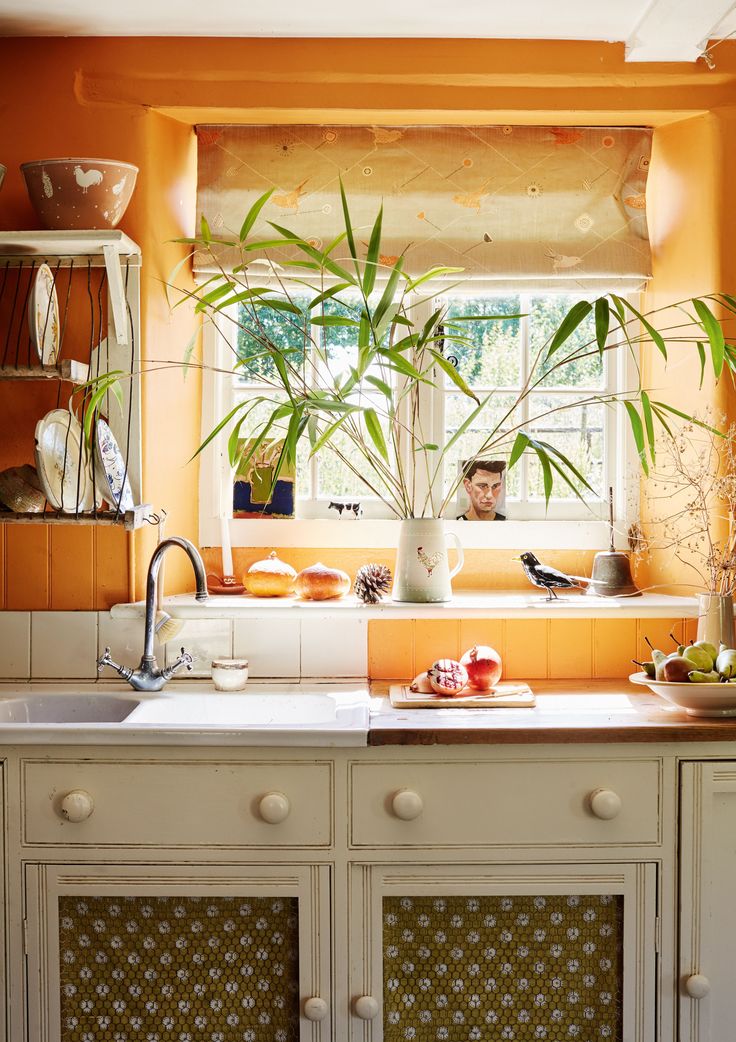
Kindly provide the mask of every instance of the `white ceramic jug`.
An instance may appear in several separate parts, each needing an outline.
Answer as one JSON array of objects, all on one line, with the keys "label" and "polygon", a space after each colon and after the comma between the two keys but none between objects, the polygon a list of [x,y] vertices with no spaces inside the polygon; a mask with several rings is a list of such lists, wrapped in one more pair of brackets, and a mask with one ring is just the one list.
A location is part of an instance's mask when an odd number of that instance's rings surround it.
[{"label": "white ceramic jug", "polygon": [[[395,601],[416,602],[420,603],[449,601],[452,596],[451,579],[463,568],[464,558],[462,546],[456,533],[445,533],[443,519],[422,518],[402,521],[397,552],[392,596]],[[450,571],[448,559],[448,540],[454,541],[458,559],[454,568]]]}]

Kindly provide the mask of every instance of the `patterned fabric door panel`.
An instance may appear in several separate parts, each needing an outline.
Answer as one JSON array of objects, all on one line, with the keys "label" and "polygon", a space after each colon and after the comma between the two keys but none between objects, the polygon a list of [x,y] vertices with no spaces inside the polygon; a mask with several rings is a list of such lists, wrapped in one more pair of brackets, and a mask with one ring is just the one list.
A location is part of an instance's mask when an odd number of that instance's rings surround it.
[{"label": "patterned fabric door panel", "polygon": [[298,898],[257,897],[83,897],[59,897],[60,1037],[65,1042],[299,1042]]},{"label": "patterned fabric door panel", "polygon": [[497,1042],[504,1039],[520,1042],[621,1042],[622,1033],[623,955],[623,897],[619,895],[436,897],[383,897],[384,1042]]}]

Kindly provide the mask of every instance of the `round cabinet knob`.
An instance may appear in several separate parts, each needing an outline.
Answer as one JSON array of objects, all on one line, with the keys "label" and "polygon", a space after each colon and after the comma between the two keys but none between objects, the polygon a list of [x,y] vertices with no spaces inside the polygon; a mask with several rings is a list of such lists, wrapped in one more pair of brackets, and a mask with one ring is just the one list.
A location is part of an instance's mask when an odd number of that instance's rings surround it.
[{"label": "round cabinet knob", "polygon": [[610,820],[618,816],[622,808],[622,802],[618,794],[610,790],[601,788],[595,790],[590,794],[589,799],[590,808],[593,814],[600,819],[606,820]]},{"label": "round cabinet knob", "polygon": [[62,800],[60,806],[61,815],[70,822],[75,823],[81,822],[89,818],[93,812],[94,808],[94,801],[91,795],[85,790],[71,790]]},{"label": "round cabinet knob", "polygon": [[269,792],[260,799],[258,806],[260,816],[266,823],[273,824],[278,824],[283,822],[288,816],[290,812],[290,803],[288,797],[284,794],[280,792]]},{"label": "round cabinet knob", "polygon": [[423,801],[421,797],[417,792],[407,789],[403,789],[396,792],[393,797],[391,805],[394,815],[398,818],[405,821],[410,821],[419,817],[423,811]]},{"label": "round cabinet knob", "polygon": [[698,1000],[703,998],[709,994],[711,987],[709,979],[705,976],[701,974],[694,974],[687,978],[685,982],[685,991],[690,998]]},{"label": "round cabinet knob", "polygon": [[354,1011],[357,1017],[366,1021],[374,1019],[377,1015],[379,1011],[379,1006],[378,1001],[372,996],[366,995],[355,998],[354,1005]]},{"label": "round cabinet knob", "polygon": [[328,1012],[328,1007],[327,1003],[324,999],[317,997],[309,997],[304,1004],[304,1016],[311,1021],[320,1021],[324,1019]]}]

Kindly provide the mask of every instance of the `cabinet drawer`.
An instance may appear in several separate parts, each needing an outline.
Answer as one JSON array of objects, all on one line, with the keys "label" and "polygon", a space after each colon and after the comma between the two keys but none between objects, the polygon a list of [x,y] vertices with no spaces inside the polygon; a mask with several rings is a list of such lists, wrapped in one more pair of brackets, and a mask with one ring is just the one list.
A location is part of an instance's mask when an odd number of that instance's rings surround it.
[{"label": "cabinet drawer", "polygon": [[241,847],[327,847],[332,843],[333,826],[332,767],[330,763],[296,764],[292,762],[235,763],[221,762],[76,762],[75,761],[25,761],[23,765],[24,842],[31,845]]},{"label": "cabinet drawer", "polygon": [[561,761],[452,762],[358,763],[351,764],[352,842],[353,847],[533,847],[591,845],[608,846],[655,844],[659,842],[659,817],[660,763],[656,760],[616,761],[599,760]]}]

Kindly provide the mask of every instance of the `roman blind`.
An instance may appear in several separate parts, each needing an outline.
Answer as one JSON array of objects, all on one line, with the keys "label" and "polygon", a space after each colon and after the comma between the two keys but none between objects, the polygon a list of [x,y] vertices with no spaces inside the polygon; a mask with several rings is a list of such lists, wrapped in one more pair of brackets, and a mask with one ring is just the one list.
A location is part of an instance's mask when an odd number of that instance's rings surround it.
[{"label": "roman blind", "polygon": [[[462,278],[564,289],[591,289],[598,283],[636,289],[652,274],[644,197],[653,136],[650,128],[612,127],[270,125],[266,126],[206,125],[198,126],[198,215],[205,215],[215,237],[235,239],[249,206],[268,189],[274,189],[252,233],[258,237],[273,238],[270,220],[319,245],[327,245],[343,229],[338,180],[343,180],[358,241],[367,241],[380,204],[384,206],[383,260],[389,264],[404,252],[406,270],[417,273],[441,264],[465,269]],[[203,272],[214,270],[213,258],[208,251],[196,254],[194,267]],[[217,262],[231,265],[240,259],[236,247],[219,248]]]}]

